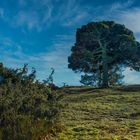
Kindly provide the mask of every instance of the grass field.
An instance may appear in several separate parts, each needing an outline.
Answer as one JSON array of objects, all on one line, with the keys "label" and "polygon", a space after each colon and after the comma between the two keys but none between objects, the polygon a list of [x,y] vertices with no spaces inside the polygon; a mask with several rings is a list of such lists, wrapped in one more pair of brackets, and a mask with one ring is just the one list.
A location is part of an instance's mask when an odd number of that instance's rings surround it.
[{"label": "grass field", "polygon": [[66,95],[64,97],[62,101],[64,108],[60,115],[60,122],[64,127],[62,132],[57,135],[54,139],[57,140],[140,140],[140,88],[136,87],[121,88],[109,89],[96,89],[83,87],[72,87],[70,88],[66,88],[65,91]]}]

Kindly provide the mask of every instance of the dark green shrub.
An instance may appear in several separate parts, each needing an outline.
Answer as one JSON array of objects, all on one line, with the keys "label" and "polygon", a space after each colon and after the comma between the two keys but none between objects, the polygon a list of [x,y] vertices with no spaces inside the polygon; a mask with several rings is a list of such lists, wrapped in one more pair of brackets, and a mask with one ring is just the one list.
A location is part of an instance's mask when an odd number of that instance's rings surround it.
[{"label": "dark green shrub", "polygon": [[60,109],[59,106],[58,96],[57,92],[52,90],[46,83],[42,82],[42,83],[35,79],[36,77],[36,72],[34,68],[31,73],[28,74],[28,68],[26,64],[22,69],[15,69],[17,70],[12,69],[4,68],[2,64],[0,66],[0,74],[3,78],[3,79],[0,84],[0,122],[1,130],[0,128],[1,138],[3,140],[37,140],[42,138],[42,136],[47,135],[49,129],[50,130],[56,124]]}]

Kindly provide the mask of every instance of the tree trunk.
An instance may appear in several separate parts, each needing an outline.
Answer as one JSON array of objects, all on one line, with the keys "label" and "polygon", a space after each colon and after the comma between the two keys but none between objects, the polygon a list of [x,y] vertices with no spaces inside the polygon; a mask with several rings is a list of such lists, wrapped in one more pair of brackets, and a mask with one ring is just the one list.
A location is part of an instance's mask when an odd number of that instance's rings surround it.
[{"label": "tree trunk", "polygon": [[102,87],[107,88],[105,87],[109,87],[108,82],[108,59],[107,52],[107,48],[106,43],[104,46],[100,40],[98,41],[101,48],[101,55],[102,61],[101,59],[102,63],[102,68],[103,72],[102,79]]},{"label": "tree trunk", "polygon": [[102,74],[100,66],[100,64],[98,64],[98,80],[99,78],[98,82],[98,86],[101,87],[102,85]]},{"label": "tree trunk", "polygon": [[102,63],[103,69],[103,80],[102,87],[106,87],[104,88],[109,87],[108,82],[108,64],[107,53],[107,49],[105,45],[102,49],[102,57],[103,61],[102,59],[103,65]]},{"label": "tree trunk", "polygon": [[102,87],[109,87],[108,82],[108,64],[105,62],[103,62],[103,80]]}]

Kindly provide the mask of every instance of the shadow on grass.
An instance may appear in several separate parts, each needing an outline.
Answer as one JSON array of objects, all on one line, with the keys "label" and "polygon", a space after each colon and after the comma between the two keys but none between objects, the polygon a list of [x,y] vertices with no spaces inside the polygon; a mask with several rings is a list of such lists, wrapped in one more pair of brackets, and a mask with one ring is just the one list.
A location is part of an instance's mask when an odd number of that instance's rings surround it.
[{"label": "shadow on grass", "polygon": [[117,90],[125,92],[140,92],[140,85],[127,85],[129,86],[124,86],[117,88],[114,89]]}]

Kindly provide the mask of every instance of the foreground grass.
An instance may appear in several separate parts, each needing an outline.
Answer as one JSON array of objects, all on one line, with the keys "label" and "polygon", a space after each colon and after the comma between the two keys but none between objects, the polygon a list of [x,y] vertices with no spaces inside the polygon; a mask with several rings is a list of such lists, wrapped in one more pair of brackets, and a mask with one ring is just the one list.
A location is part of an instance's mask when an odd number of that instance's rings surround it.
[{"label": "foreground grass", "polygon": [[131,87],[128,91],[117,89],[98,89],[86,88],[82,88],[78,87],[80,88],[73,88],[65,89],[66,94],[62,102],[65,106],[65,107],[60,116],[60,121],[62,125],[63,123],[64,128],[65,129],[54,138],[56,140],[140,140],[140,90],[135,91],[131,91]]}]

